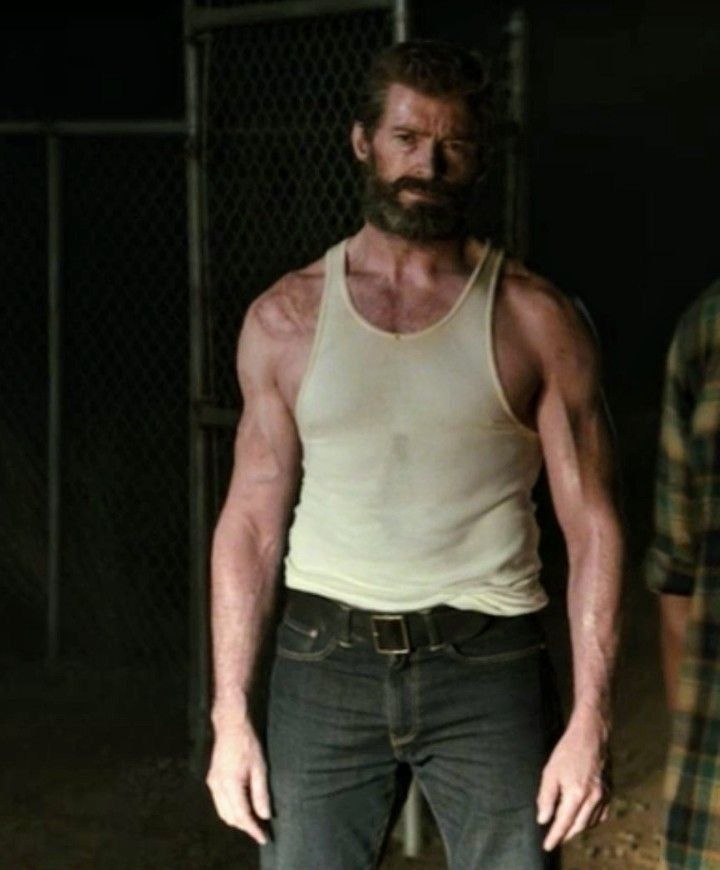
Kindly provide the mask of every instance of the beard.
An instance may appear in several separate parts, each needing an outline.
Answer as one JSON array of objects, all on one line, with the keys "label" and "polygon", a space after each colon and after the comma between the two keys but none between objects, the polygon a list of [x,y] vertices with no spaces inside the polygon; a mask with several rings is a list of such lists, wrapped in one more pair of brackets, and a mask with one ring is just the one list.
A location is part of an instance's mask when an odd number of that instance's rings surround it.
[{"label": "beard", "polygon": [[[427,242],[460,238],[467,233],[468,215],[476,181],[462,184],[450,184],[444,181],[402,177],[388,183],[379,176],[374,158],[371,153],[365,168],[363,211],[365,220],[381,230],[414,242]],[[437,198],[433,201],[419,201],[404,205],[399,196],[404,190],[428,194]]]}]

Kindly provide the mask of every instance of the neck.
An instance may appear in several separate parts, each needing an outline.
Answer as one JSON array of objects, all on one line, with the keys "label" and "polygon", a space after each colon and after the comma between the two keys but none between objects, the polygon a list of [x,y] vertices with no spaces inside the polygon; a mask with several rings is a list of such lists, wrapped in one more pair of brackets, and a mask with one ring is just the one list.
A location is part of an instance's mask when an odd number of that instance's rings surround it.
[{"label": "neck", "polygon": [[464,270],[467,239],[461,238],[423,242],[411,241],[379,229],[372,224],[366,222],[360,231],[350,240],[349,249],[350,255],[356,257],[368,270],[385,274],[393,281],[414,277],[419,278],[433,276],[442,272],[456,272]]}]

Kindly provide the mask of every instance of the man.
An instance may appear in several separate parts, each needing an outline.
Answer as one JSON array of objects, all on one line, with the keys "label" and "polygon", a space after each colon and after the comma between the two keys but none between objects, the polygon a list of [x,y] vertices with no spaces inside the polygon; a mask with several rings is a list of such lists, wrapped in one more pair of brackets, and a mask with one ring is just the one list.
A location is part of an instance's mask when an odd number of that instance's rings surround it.
[{"label": "man", "polygon": [[[490,245],[468,238],[464,217],[488,150],[485,73],[477,57],[449,44],[407,42],[381,53],[370,72],[366,97],[352,132],[352,146],[365,171],[365,222],[359,233],[331,248],[323,259],[283,278],[249,307],[239,343],[238,368],[244,399],[232,479],[213,545],[214,747],[208,780],[220,817],[260,841],[263,868],[368,868],[376,865],[395,811],[400,776],[411,767],[437,819],[452,868],[539,868],[560,843],[603,818],[608,802],[603,780],[609,725],[609,688],[617,641],[621,534],[611,492],[613,473],[593,342],[573,307],[559,292]],[[569,553],[569,611],[573,649],[574,707],[560,739],[554,687],[536,614],[547,602],[538,578],[537,531],[531,494],[543,460]],[[287,597],[271,679],[267,742],[268,767],[247,713],[253,668],[276,594],[276,575],[302,467],[302,483],[284,566]]]},{"label": "man", "polygon": [[661,638],[668,704],[674,714],[665,790],[669,803],[666,827],[665,859],[670,868],[715,868],[720,866],[720,683],[718,672],[720,656],[720,472],[720,280],[711,286],[683,315],[676,330],[668,356],[662,416],[655,509],[656,537],[647,562],[648,586],[660,594]]}]

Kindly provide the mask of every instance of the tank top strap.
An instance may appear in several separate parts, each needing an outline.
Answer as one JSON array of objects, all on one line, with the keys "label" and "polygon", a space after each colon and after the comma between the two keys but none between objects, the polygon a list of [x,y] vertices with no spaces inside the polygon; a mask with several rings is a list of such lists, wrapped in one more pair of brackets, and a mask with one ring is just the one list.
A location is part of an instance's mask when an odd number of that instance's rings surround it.
[{"label": "tank top strap", "polygon": [[350,319],[344,298],[343,289],[345,281],[347,237],[326,250],[324,265],[325,271],[325,277],[321,307],[321,320],[323,324],[330,320],[334,324],[333,329],[338,328],[338,324],[344,323]]},{"label": "tank top strap", "polygon": [[504,255],[504,250],[495,247],[487,240],[485,251],[480,255],[481,260],[476,267],[476,272],[469,291],[463,319],[466,326],[469,322],[474,331],[479,323],[484,326],[482,332],[483,340],[488,340],[487,331],[488,317],[491,313],[494,300],[495,290],[501,271]]},{"label": "tank top strap", "polygon": [[489,258],[488,269],[489,274],[488,283],[488,292],[491,297],[494,297],[505,260],[505,250],[499,247],[493,249]]},{"label": "tank top strap", "polygon": [[505,255],[504,249],[494,246],[488,241],[487,243],[488,247],[487,254],[483,256],[481,265],[476,275],[474,283],[475,284],[474,291],[480,295],[488,298],[492,297],[500,275]]},{"label": "tank top strap", "polygon": [[337,287],[343,275],[345,268],[345,255],[347,239],[343,239],[328,249],[325,256],[326,284],[326,288]]}]

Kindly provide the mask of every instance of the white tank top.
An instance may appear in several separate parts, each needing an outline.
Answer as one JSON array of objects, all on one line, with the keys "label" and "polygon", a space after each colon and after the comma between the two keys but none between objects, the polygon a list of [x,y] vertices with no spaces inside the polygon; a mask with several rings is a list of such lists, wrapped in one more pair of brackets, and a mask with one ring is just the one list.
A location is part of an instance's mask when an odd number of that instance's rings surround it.
[{"label": "white tank top", "polygon": [[487,247],[456,303],[444,317],[423,330],[399,336],[368,323],[354,307],[346,284],[346,239],[326,252],[324,286],[314,342],[294,411],[303,450],[303,480],[291,530],[285,566],[286,586],[322,595],[357,607],[386,612],[427,608],[441,603],[503,616],[538,610],[548,602],[539,580],[538,531],[531,492],[542,465],[539,438],[515,417],[503,393],[493,355],[491,310],[504,253]]}]

